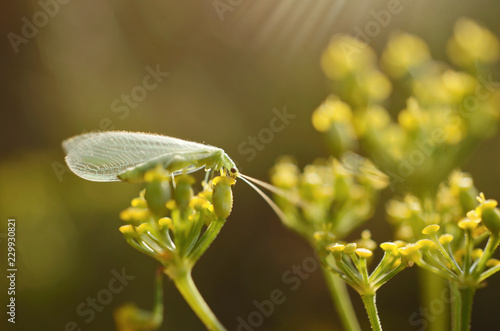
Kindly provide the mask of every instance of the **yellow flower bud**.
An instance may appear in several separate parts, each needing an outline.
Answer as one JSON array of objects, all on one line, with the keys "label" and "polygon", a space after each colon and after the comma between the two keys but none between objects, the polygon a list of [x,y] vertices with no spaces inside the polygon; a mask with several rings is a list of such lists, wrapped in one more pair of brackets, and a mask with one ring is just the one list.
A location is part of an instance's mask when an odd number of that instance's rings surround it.
[{"label": "yellow flower bud", "polygon": [[346,245],[343,251],[344,253],[349,254],[354,253],[357,247],[358,246],[354,243],[350,243]]},{"label": "yellow flower bud", "polygon": [[151,215],[150,211],[148,209],[132,207],[128,207],[128,208],[124,210],[120,213],[120,217],[123,221],[136,225],[147,221]]},{"label": "yellow flower bud", "polygon": [[430,53],[427,44],[421,39],[413,35],[399,32],[392,35],[384,52],[382,58],[382,65],[386,71],[396,78],[401,77],[407,73],[413,68],[418,66],[430,59]]},{"label": "yellow flower bud", "polygon": [[124,234],[130,234],[135,232],[134,227],[131,225],[124,225],[119,227],[119,231]]},{"label": "yellow flower bud", "polygon": [[171,218],[167,217],[164,217],[158,220],[159,225],[163,228],[166,228],[173,229],[173,222]]},{"label": "yellow flower bud", "polygon": [[463,264],[463,258],[466,252],[465,249],[461,248],[462,249],[457,249],[454,253],[454,257],[457,262],[461,264],[462,262]]},{"label": "yellow flower bud", "polygon": [[372,250],[376,249],[377,245],[377,243],[371,239],[371,232],[368,230],[363,230],[361,234],[361,239],[356,241],[357,246],[360,248],[365,248],[371,250]]},{"label": "yellow flower bud", "polygon": [[364,258],[368,258],[372,256],[373,254],[373,252],[367,249],[363,248],[357,248],[355,251],[355,252],[359,257]]},{"label": "yellow flower bud", "polygon": [[467,212],[467,218],[477,223],[479,223],[481,220],[480,216],[477,214],[475,210],[470,210],[472,211]]},{"label": "yellow flower bud", "polygon": [[422,230],[422,234],[429,235],[435,234],[435,233],[439,231],[440,227],[439,225],[434,224],[426,227]]},{"label": "yellow flower bud", "polygon": [[138,198],[134,198],[131,202],[131,206],[133,207],[142,208],[147,208],[147,204],[146,200],[142,197],[136,197]]},{"label": "yellow flower bud", "polygon": [[327,48],[323,53],[321,59],[321,66],[324,72],[329,78],[337,80],[345,78],[349,73],[356,72],[361,72],[373,67],[374,67],[376,59],[375,53],[373,51],[367,44],[359,40],[349,36],[339,34],[334,37]]},{"label": "yellow flower bud", "polygon": [[422,254],[419,249],[420,249],[418,245],[416,244],[408,244],[404,247],[402,247],[397,250],[403,255],[407,256],[412,260],[417,262],[422,259]]},{"label": "yellow flower bud", "polygon": [[422,239],[420,240],[419,240],[415,243],[421,248],[435,248],[435,244],[432,240],[428,239]]},{"label": "yellow flower bud", "polygon": [[500,260],[493,258],[492,258],[487,261],[486,266],[492,268],[490,267],[494,267],[500,265]]},{"label": "yellow flower bud", "polygon": [[148,223],[143,223],[136,227],[136,229],[138,233],[149,232],[152,230],[151,227],[152,226]]},{"label": "yellow flower bud", "polygon": [[398,248],[398,245],[396,243],[392,242],[385,242],[380,244],[381,249],[385,251],[386,252],[396,252]]},{"label": "yellow flower bud", "polygon": [[404,247],[408,244],[404,241],[400,240],[396,240],[395,242],[394,240],[394,244],[396,244],[398,248]]},{"label": "yellow flower bud", "polygon": [[384,100],[388,97],[392,90],[392,85],[389,79],[381,72],[377,70],[370,70],[372,71],[365,72],[360,75],[358,84],[360,89],[364,92],[365,98],[371,100]]},{"label": "yellow flower bud", "polygon": [[341,252],[345,249],[345,245],[340,244],[336,243],[335,243],[327,246],[326,248],[332,252]]},{"label": "yellow flower bud", "polygon": [[449,234],[444,234],[439,237],[439,242],[443,245],[447,244],[452,242],[454,238],[453,235]]},{"label": "yellow flower bud", "polygon": [[144,175],[144,180],[147,182],[160,181],[164,181],[169,179],[169,174],[167,170],[160,165],[162,164],[158,164],[155,168],[148,170]]},{"label": "yellow flower bud", "polygon": [[479,259],[483,254],[483,250],[481,248],[477,248],[473,250],[472,249],[471,255],[474,260]]},{"label": "yellow flower bud", "polygon": [[211,203],[205,199],[200,197],[199,195],[193,197],[190,202],[190,207],[191,207],[198,210],[201,209],[207,209],[210,207]]},{"label": "yellow flower bud", "polygon": [[458,225],[461,229],[468,230],[473,230],[476,228],[478,224],[475,222],[467,218],[465,218],[460,221],[459,221]]},{"label": "yellow flower bud", "polygon": [[283,188],[289,189],[297,186],[299,181],[300,171],[292,158],[288,157],[281,157],[278,161],[273,168],[271,176],[271,182],[278,187]]},{"label": "yellow flower bud", "polygon": [[413,243],[409,243],[411,244],[408,244],[404,247],[399,248],[398,251],[403,255],[410,255],[419,252],[419,248],[420,248],[417,244]]},{"label": "yellow flower bud", "polygon": [[166,205],[167,209],[172,210],[173,210],[178,207],[177,206],[177,205],[175,200],[171,200],[167,201]]},{"label": "yellow flower bud", "polygon": [[497,61],[500,50],[500,46],[498,40],[493,33],[469,19],[464,19],[464,18],[457,21],[454,28],[454,36],[450,40],[447,46],[448,55],[453,62],[462,66],[468,66],[475,65],[477,62],[490,63]]}]

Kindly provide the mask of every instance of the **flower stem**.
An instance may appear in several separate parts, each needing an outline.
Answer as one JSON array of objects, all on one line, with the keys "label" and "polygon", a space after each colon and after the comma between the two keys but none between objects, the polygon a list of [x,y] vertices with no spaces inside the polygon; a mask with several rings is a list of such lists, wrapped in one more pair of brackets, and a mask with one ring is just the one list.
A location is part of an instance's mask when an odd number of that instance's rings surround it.
[{"label": "flower stem", "polygon": [[475,293],[475,288],[469,287],[465,287],[460,289],[461,303],[461,311],[457,325],[460,331],[466,331],[470,330],[471,315],[472,311],[473,297]]},{"label": "flower stem", "polygon": [[333,301],[337,312],[339,316],[344,329],[348,331],[360,331],[361,329],[352,305],[351,301],[345,282],[337,276],[333,274],[328,270],[324,267],[322,267],[322,270]]},{"label": "flower stem", "polygon": [[211,223],[203,234],[199,239],[189,255],[188,260],[189,258],[189,265],[192,267],[208,248],[216,238],[225,223],[225,218],[219,218],[211,222]]},{"label": "flower stem", "polygon": [[366,295],[361,295],[361,297],[368,315],[372,329],[372,330],[377,331],[381,331],[382,329],[376,305],[376,295],[374,294],[364,294]]},{"label": "flower stem", "polygon": [[[442,301],[441,295],[446,289],[447,284],[441,276],[437,275],[432,272],[425,269],[418,269],[420,278],[419,282],[422,288],[421,294],[423,307],[430,308],[433,301],[436,300]],[[449,329],[449,308],[446,304],[444,308],[440,314],[436,314],[435,318],[429,326],[429,331],[440,331]]]},{"label": "flower stem", "polygon": [[158,267],[155,276],[155,291],[153,311],[153,320],[160,326],[163,321],[164,308],[163,297],[163,279],[164,275],[163,274],[164,267]]},{"label": "flower stem", "polygon": [[173,279],[176,286],[186,301],[207,328],[208,330],[215,331],[224,331],[226,330],[222,324],[218,320],[207,304],[202,297],[193,281],[190,270],[186,272],[178,273]]},{"label": "flower stem", "polygon": [[454,282],[449,282],[450,298],[451,304],[452,310],[451,308],[452,315],[451,326],[451,330],[455,330],[455,331],[459,330],[460,326],[461,304],[461,296],[458,289],[458,285]]}]

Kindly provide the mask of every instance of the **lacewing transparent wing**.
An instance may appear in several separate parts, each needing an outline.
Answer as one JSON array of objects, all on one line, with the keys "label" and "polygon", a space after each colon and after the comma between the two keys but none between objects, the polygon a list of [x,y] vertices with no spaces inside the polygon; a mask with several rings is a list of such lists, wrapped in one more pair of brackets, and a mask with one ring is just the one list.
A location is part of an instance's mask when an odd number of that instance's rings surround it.
[{"label": "lacewing transparent wing", "polygon": [[230,171],[233,176],[237,176],[238,172],[233,162],[222,149],[212,146],[183,140],[171,137],[153,134],[118,131],[100,132],[82,134],[68,139],[63,142],[63,148],[67,154],[65,159],[70,169],[77,175],[90,181],[107,182],[124,180],[129,181],[140,181],[145,172],[158,164],[162,165],[173,174],[193,172],[203,167],[216,170],[224,168]]}]

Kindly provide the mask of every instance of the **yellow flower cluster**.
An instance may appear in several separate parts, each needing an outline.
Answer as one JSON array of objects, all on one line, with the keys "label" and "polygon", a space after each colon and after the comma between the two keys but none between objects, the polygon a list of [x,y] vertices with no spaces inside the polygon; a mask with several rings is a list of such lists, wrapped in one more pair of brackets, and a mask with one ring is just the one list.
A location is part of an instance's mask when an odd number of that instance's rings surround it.
[{"label": "yellow flower cluster", "polygon": [[450,60],[459,67],[453,67],[433,59],[426,43],[418,37],[407,33],[398,32],[391,36],[380,60],[380,69],[374,51],[366,44],[350,36],[340,35],[335,36],[322,56],[321,63],[324,73],[332,80],[333,93],[315,111],[312,116],[313,127],[325,135],[335,155],[340,156],[344,152],[362,147],[383,171],[391,177],[393,184],[401,183],[415,190],[434,192],[440,182],[448,176],[472,144],[489,137],[495,132],[500,116],[500,90],[497,83],[491,81],[492,66],[497,62],[500,50],[499,41],[489,30],[468,19],[462,19],[457,22],[447,48]]},{"label": "yellow flower cluster", "polygon": [[327,160],[321,159],[312,164],[306,166],[302,173],[293,160],[287,157],[281,158],[271,170],[271,182],[280,189],[287,198],[276,196],[275,200],[284,213],[286,225],[316,244],[324,240],[330,242],[334,239],[342,238],[372,216],[379,191],[387,186],[387,177],[383,174],[369,161],[357,155],[351,153],[346,155],[341,162],[334,158]]},{"label": "yellow flower cluster", "polygon": [[356,242],[350,243],[335,242],[326,246],[325,251],[329,253],[320,254],[323,263],[329,270],[343,279],[361,295],[374,295],[378,288],[406,267],[407,263],[407,258],[405,254],[401,254],[399,249],[406,244],[400,241],[394,242],[386,242],[379,245],[384,252],[384,256],[370,275],[367,264],[373,259],[373,252],[377,246],[375,242],[370,238],[370,233],[365,230],[362,235],[362,238]]},{"label": "yellow flower cluster", "polygon": [[422,229],[431,224],[438,224],[447,228],[456,228],[461,215],[464,215],[467,211],[475,208],[477,203],[475,198],[478,194],[471,177],[468,174],[457,171],[453,171],[446,182],[441,183],[435,196],[431,197],[418,198],[411,194],[406,194],[402,199],[396,198],[389,200],[386,205],[387,220],[395,226],[396,234],[396,238],[407,241],[412,241],[420,239]]},{"label": "yellow flower cluster", "polygon": [[[120,227],[121,231],[129,244],[140,251],[156,259],[166,267],[166,274],[171,271],[168,267],[177,268],[176,264],[186,264],[191,267],[207,248],[224,223],[232,208],[232,197],[231,186],[235,183],[234,179],[226,177],[217,177],[212,180],[212,187],[206,184],[203,191],[194,196],[192,186],[196,180],[190,175],[176,176],[174,188],[170,183],[168,176],[160,176],[154,173],[145,175],[152,180],[147,183],[146,189],[141,192],[139,197],[133,199],[130,207],[121,212],[120,218],[128,224]],[[154,172],[165,171],[158,168],[150,171]],[[201,231],[205,226],[211,230]]]},{"label": "yellow flower cluster", "polygon": [[[465,218],[460,219],[454,226],[445,226],[445,233],[439,235],[442,226],[435,224],[430,224],[421,231],[425,238],[398,248],[399,252],[421,267],[440,275],[461,286],[473,288],[479,287],[484,280],[500,270],[500,263],[492,257],[500,241],[500,210],[496,208],[497,202],[493,200],[486,200],[482,192],[478,197],[480,205],[467,213]],[[488,238],[486,245],[482,243]]]}]

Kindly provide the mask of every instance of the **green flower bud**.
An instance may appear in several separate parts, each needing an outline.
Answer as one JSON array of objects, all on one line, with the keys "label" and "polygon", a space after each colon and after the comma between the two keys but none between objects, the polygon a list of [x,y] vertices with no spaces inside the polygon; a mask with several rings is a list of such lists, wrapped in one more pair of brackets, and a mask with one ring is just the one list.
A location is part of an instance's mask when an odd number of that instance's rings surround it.
[{"label": "green flower bud", "polygon": [[478,194],[477,189],[474,187],[462,188],[461,186],[459,193],[459,197],[460,203],[464,211],[473,210],[477,205],[476,197]]},{"label": "green flower bud", "polygon": [[496,235],[500,234],[500,211],[496,207],[498,204],[496,200],[490,199],[486,200],[484,193],[480,193],[476,200],[481,204],[475,210],[476,214],[481,216],[482,221],[484,225],[491,233]]},{"label": "green flower bud", "polygon": [[145,198],[147,202],[148,206],[151,211],[157,215],[165,215],[167,211],[165,204],[171,197],[171,191],[169,182],[164,180],[160,181],[154,180],[156,181],[149,182],[146,187]]},{"label": "green flower bud", "polygon": [[212,195],[214,211],[217,216],[225,219],[228,217],[232,209],[233,199],[231,186],[235,183],[235,180],[229,177],[219,176],[212,181],[214,185],[213,196]]},{"label": "green flower bud", "polygon": [[195,181],[194,177],[187,175],[183,175],[176,178],[176,187],[174,191],[174,198],[177,204],[180,208],[184,209],[188,207],[191,199],[193,196],[193,191],[191,186]]},{"label": "green flower bud", "polygon": [[500,234],[500,212],[498,208],[484,208],[483,206],[481,215],[484,226],[491,232],[496,234]]}]

